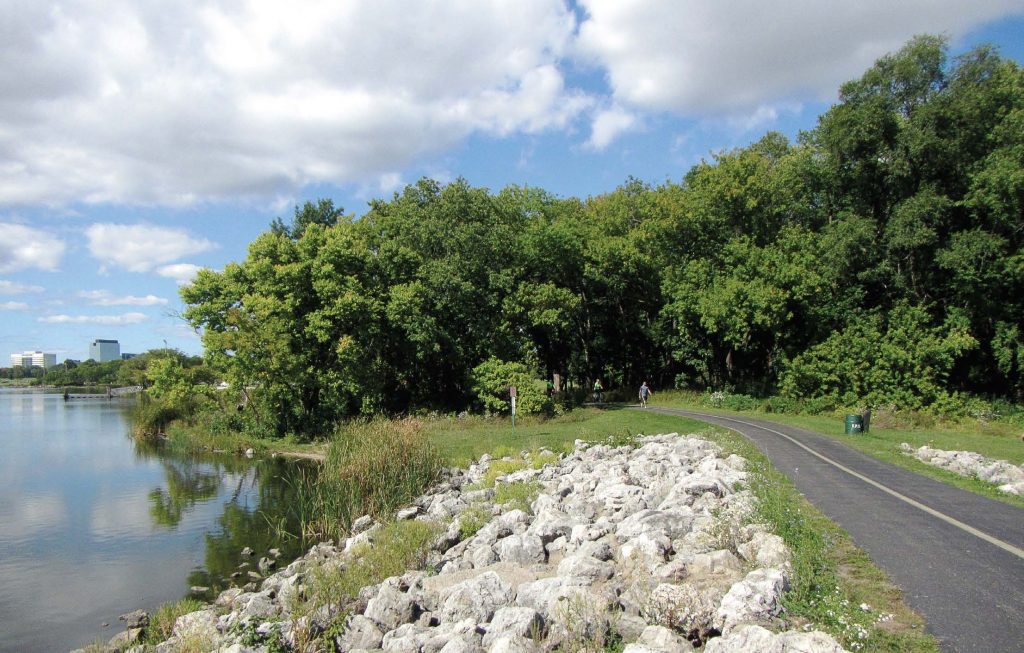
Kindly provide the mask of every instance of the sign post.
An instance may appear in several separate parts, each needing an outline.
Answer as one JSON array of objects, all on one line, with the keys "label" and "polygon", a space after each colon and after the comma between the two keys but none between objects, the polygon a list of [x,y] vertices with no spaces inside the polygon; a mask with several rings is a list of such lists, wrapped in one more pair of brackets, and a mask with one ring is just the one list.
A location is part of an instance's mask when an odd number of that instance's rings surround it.
[{"label": "sign post", "polygon": [[513,385],[509,387],[509,391],[511,403],[511,412],[512,434],[515,434],[516,401],[517,395],[517,387]]}]

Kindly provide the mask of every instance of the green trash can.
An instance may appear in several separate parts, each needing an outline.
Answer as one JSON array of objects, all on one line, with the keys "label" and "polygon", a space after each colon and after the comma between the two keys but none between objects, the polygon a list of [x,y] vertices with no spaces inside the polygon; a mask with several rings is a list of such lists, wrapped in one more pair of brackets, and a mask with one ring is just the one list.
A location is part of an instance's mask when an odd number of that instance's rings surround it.
[{"label": "green trash can", "polygon": [[857,414],[847,414],[845,421],[845,434],[858,434],[863,432],[864,423],[861,415]]}]

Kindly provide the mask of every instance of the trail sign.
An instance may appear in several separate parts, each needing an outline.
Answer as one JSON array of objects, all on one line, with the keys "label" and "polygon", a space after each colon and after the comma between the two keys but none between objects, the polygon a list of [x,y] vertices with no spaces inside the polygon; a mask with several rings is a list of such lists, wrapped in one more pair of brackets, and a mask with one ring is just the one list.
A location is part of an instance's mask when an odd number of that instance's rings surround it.
[{"label": "trail sign", "polygon": [[517,387],[513,385],[509,387],[509,393],[511,398],[513,398],[517,397]]}]

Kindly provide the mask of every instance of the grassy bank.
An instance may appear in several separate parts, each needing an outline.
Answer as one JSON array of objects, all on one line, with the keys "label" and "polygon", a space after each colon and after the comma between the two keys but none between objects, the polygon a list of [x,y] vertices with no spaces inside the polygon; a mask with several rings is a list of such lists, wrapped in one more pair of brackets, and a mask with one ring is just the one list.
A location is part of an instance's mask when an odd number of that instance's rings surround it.
[{"label": "grassy bank", "polygon": [[[761,501],[757,521],[767,522],[787,543],[795,555],[792,588],[785,600],[785,625],[790,628],[820,628],[834,635],[851,651],[937,652],[935,640],[924,633],[922,620],[902,603],[899,591],[842,530],[807,503],[747,440],[728,430],[711,427],[689,419],[649,412],[589,408],[553,420],[529,419],[518,421],[514,434],[509,420],[480,418],[385,421],[349,424],[334,436],[319,478],[309,480],[301,500],[307,538],[341,537],[353,518],[367,513],[386,521],[396,508],[407,503],[429,485],[442,465],[465,464],[486,453],[496,457],[512,454],[518,459],[507,464],[525,465],[518,452],[546,448],[556,452],[571,450],[575,440],[624,443],[638,434],[698,432],[720,444],[727,453],[737,453],[750,461],[751,487]],[[361,587],[411,566],[422,565],[424,547],[431,534],[406,532],[409,522],[388,526],[387,535],[373,549],[359,550],[357,562],[317,578],[304,601],[309,611],[333,602],[349,601]],[[537,489],[523,485],[521,495],[505,497],[501,501],[526,502]],[[537,462],[551,462],[554,456],[537,454]]]},{"label": "grassy bank", "polygon": [[733,416],[746,415],[812,431],[843,443],[861,452],[927,477],[1006,503],[1024,508],[1024,499],[998,491],[994,485],[972,478],[959,475],[924,463],[899,451],[900,444],[905,442],[916,448],[925,445],[938,449],[973,451],[990,458],[1004,460],[1017,465],[1024,465],[1024,443],[1021,439],[1021,427],[1009,423],[968,419],[951,422],[942,422],[928,416],[911,414],[895,415],[880,413],[874,415],[868,433],[844,434],[844,414],[796,415],[766,412],[758,410],[730,411],[713,408],[701,402],[701,394],[681,392],[660,393],[653,405],[698,410],[709,413]]}]

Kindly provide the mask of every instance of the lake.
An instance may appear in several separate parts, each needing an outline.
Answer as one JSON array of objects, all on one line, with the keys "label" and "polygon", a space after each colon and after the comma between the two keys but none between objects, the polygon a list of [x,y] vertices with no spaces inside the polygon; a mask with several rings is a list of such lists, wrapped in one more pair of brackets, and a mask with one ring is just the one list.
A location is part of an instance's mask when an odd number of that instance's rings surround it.
[{"label": "lake", "polygon": [[[0,651],[39,652],[65,651],[111,637],[125,628],[117,616],[137,608],[152,610],[161,603],[186,597],[192,586],[211,586],[211,597],[220,588],[247,581],[245,562],[253,568],[270,547],[280,548],[287,560],[301,554],[303,543],[281,533],[299,532],[294,517],[288,514],[296,473],[304,473],[297,463],[276,460],[254,461],[226,456],[182,456],[131,439],[127,411],[133,400],[74,399],[67,402],[57,393],[0,389]],[[246,545],[257,553],[251,559],[240,554]]]}]

